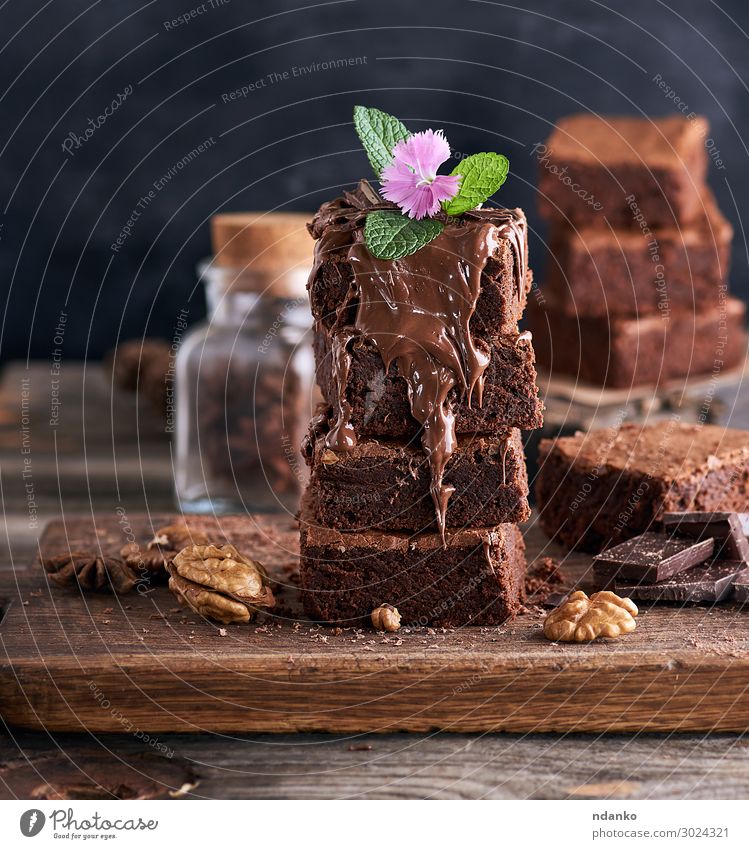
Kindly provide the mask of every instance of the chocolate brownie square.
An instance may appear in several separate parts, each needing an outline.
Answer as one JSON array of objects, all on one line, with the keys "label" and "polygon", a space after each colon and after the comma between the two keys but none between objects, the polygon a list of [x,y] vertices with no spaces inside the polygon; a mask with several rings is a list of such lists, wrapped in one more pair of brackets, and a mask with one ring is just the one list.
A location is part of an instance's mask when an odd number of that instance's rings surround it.
[{"label": "chocolate brownie square", "polygon": [[737,299],[725,296],[725,285],[721,284],[717,302],[693,311],[684,309],[644,316],[568,316],[555,300],[545,293],[529,305],[528,318],[539,365],[553,375],[565,375],[585,383],[611,388],[627,388],[640,385],[656,386],[672,380],[696,376],[711,376],[738,366],[746,355],[746,338],[744,330],[745,305]]},{"label": "chocolate brownie square", "polygon": [[582,226],[574,228],[559,224],[552,228],[550,239],[551,257],[545,288],[568,315],[643,315],[682,309],[694,311],[717,303],[721,282],[727,279],[733,230],[729,222],[720,214],[711,191],[704,189],[702,199],[703,205],[698,217],[682,227],[671,226],[647,231]]},{"label": "chocolate brownie square", "polygon": [[[543,406],[538,396],[534,351],[529,333],[500,335],[486,347],[490,354],[490,362],[484,374],[482,401],[468,404],[463,393],[454,388],[447,396],[454,414],[457,433],[494,433],[506,427],[533,429],[541,426]],[[351,364],[346,377],[345,398],[351,409],[351,421],[357,434],[365,436],[401,438],[413,436],[419,431],[419,424],[411,414],[407,384],[396,363],[392,363],[386,373],[382,358],[374,343],[355,339],[350,346]],[[318,382],[326,403],[333,407],[336,401],[329,333],[317,331],[314,338]]]},{"label": "chocolate brownie square", "polygon": [[541,526],[552,539],[567,547],[596,552],[651,529],[664,513],[692,511],[703,512],[741,512],[749,509],[749,432],[708,425],[688,425],[669,420],[651,426],[625,425],[619,429],[607,428],[541,442],[538,473],[535,484]]},{"label": "chocolate brownie square", "polygon": [[535,148],[539,161],[539,211],[548,220],[562,218],[583,226],[598,218],[616,227],[639,229],[641,220],[649,228],[672,226],[689,221],[699,213],[708,159],[704,142],[710,126],[705,118],[674,116],[659,118],[642,118],[575,114],[559,120],[546,143]]},{"label": "chocolate brownie square", "polygon": [[[485,241],[493,247],[481,271],[478,298],[468,327],[474,339],[491,339],[501,332],[514,333],[524,310],[532,278],[527,271],[527,224],[523,210],[486,209],[472,211],[461,220],[448,223],[440,236],[421,250],[407,257],[410,277],[414,286],[439,286],[440,275],[459,273],[460,265],[475,262],[475,258],[462,256],[467,232],[485,232]],[[323,205],[310,226],[310,232],[316,240],[314,265],[308,284],[311,308],[319,330],[329,330],[336,326],[353,325],[357,299],[348,297],[355,283],[355,263],[353,258],[363,241],[365,213],[353,207],[343,198]],[[515,225],[509,233],[506,228],[508,214],[512,214]],[[391,266],[397,270],[403,261],[394,260]],[[350,314],[340,314],[345,303]],[[514,242],[513,235],[522,240],[521,245]]]},{"label": "chocolate brownie square", "polygon": [[[417,437],[408,442],[379,439],[360,439],[355,447],[345,452],[335,452],[325,446],[326,425],[318,418],[305,446],[311,470],[310,486],[315,491],[315,517],[322,524],[332,527],[355,530],[365,529],[418,531],[435,528],[435,509],[430,489],[431,478],[429,460]],[[447,504],[446,527],[486,526],[526,520],[529,516],[527,475],[520,430],[508,429],[496,436],[464,435],[459,440],[445,470],[444,484],[455,489]]]},{"label": "chocolate brownie square", "polygon": [[372,610],[385,603],[398,607],[404,626],[426,626],[459,627],[467,625],[497,625],[517,613],[523,601],[526,566],[522,534],[515,524],[503,524],[489,528],[475,528],[446,532],[446,547],[438,533],[409,534],[374,531],[348,532],[321,526],[314,519],[308,496],[301,513],[301,585],[305,611],[310,617],[333,624],[348,626],[368,624]]}]

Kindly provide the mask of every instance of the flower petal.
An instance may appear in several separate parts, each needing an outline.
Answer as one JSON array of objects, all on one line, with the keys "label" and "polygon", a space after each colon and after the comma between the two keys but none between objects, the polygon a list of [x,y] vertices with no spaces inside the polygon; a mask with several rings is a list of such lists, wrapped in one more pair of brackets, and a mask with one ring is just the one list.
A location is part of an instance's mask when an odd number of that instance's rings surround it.
[{"label": "flower petal", "polygon": [[408,139],[397,142],[393,150],[394,160],[411,168],[422,179],[430,180],[434,178],[440,165],[450,157],[450,147],[442,132],[429,129],[412,135]]}]

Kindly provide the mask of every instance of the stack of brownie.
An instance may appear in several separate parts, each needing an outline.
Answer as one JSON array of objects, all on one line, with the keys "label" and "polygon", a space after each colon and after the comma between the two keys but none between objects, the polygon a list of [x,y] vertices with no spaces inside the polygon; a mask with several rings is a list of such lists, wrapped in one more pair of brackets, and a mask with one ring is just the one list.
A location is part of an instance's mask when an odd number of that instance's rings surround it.
[{"label": "stack of brownie", "polygon": [[529,310],[539,362],[549,371],[600,386],[616,388],[658,384],[678,378],[716,374],[739,364],[745,355],[744,304],[728,294],[727,283],[732,227],[721,213],[705,181],[708,159],[705,141],[708,134],[707,121],[702,117],[647,119],[578,115],[559,120],[546,144],[537,146],[540,164],[540,213],[550,222],[550,260],[546,284]]},{"label": "stack of brownie", "polygon": [[526,569],[522,536],[517,524],[529,517],[527,477],[520,428],[535,428],[541,425],[542,406],[537,393],[534,354],[529,335],[517,329],[530,287],[525,218],[521,210],[482,209],[448,221],[440,237],[411,255],[393,260],[375,260],[364,243],[363,230],[367,213],[384,205],[366,183],[355,190],[322,206],[309,228],[316,241],[315,262],[308,287],[315,324],[316,373],[325,404],[312,423],[304,450],[312,473],[301,511],[301,578],[305,609],[312,618],[342,625],[362,624],[382,603],[397,606],[405,624],[452,626],[500,623],[520,609]]}]

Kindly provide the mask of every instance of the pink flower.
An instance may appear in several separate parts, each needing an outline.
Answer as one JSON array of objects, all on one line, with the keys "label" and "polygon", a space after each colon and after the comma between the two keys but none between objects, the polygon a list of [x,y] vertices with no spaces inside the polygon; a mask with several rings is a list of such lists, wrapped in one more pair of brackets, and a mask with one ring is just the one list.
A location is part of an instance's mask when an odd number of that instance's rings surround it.
[{"label": "pink flower", "polygon": [[442,201],[451,200],[458,192],[461,175],[437,175],[437,168],[450,157],[450,146],[441,131],[426,130],[412,135],[407,139],[398,142],[393,149],[393,162],[382,170],[382,196],[396,204],[411,218],[419,220],[434,214],[439,210]]}]

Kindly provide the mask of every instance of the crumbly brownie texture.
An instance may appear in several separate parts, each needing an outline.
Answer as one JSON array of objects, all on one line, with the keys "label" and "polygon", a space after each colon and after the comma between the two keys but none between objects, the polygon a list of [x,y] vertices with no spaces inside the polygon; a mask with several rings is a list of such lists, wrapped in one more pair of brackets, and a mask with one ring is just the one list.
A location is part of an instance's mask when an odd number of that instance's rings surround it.
[{"label": "crumbly brownie texture", "polygon": [[469,625],[497,625],[518,612],[523,601],[526,567],[522,535],[516,525],[505,524],[483,529],[476,528],[446,533],[446,548],[438,532],[412,535],[372,531],[365,533],[343,532],[314,524],[308,506],[303,506],[301,518],[301,572],[302,594],[306,613],[312,618],[339,625],[367,625],[372,610],[384,603],[398,607],[404,625],[454,627]]},{"label": "crumbly brownie texture", "polygon": [[539,471],[535,485],[541,526],[550,538],[566,547],[596,552],[651,529],[663,513],[689,511],[717,512],[741,512],[749,509],[749,432],[707,425],[687,425],[666,421],[650,426],[625,425],[618,430],[610,428],[540,442]]},{"label": "crumbly brownie texture", "polygon": [[673,227],[658,229],[646,236],[638,229],[611,229],[592,226],[573,228],[558,223],[552,230],[550,241],[551,253],[545,289],[567,315],[647,315],[673,309],[701,310],[708,306],[717,306],[721,282],[728,278],[732,227],[719,211],[711,192],[705,188],[703,195],[703,208],[695,221],[681,228]]},{"label": "crumbly brownie texture", "polygon": [[728,370],[742,362],[746,352],[746,339],[744,329],[745,305],[738,299],[727,297],[723,291],[724,305],[695,311],[673,310],[668,314],[639,317],[599,316],[567,317],[550,294],[529,304],[528,317],[539,365],[548,372],[567,375],[585,383],[612,388],[626,388],[638,385],[656,385],[679,378],[708,375]]},{"label": "crumbly brownie texture", "polygon": [[[418,438],[405,442],[378,440],[362,440],[348,452],[334,452],[325,445],[326,427],[317,419],[317,425],[306,446],[312,471],[310,484],[315,492],[315,517],[321,524],[341,529],[364,530],[404,530],[413,532],[435,528],[435,512],[430,490],[430,470],[429,463]],[[468,435],[461,438],[446,466],[444,485],[455,488],[446,509],[446,526],[451,528],[484,527],[509,522],[521,522],[529,517],[527,474],[520,431],[514,428],[491,437]]]},{"label": "crumbly brownie texture", "polygon": [[[534,353],[530,335],[517,333],[500,335],[490,346],[490,363],[484,374],[483,396],[481,406],[474,400],[470,406],[456,387],[447,397],[454,414],[457,433],[494,433],[499,429],[509,427],[531,429],[541,427],[543,406],[538,396]],[[359,436],[389,437],[400,438],[414,436],[419,430],[419,423],[412,417],[406,380],[400,376],[397,364],[392,363],[386,375],[381,355],[373,344],[362,340],[354,342],[351,348],[352,359],[346,386],[346,398],[352,409],[351,421]],[[318,382],[327,405],[335,405],[336,387],[333,377],[329,335],[324,332],[316,332],[314,340]]]},{"label": "crumbly brownie texture", "polygon": [[687,222],[698,214],[701,205],[700,194],[707,170],[707,155],[704,143],[709,127],[707,119],[676,116],[657,119],[647,119],[579,114],[560,119],[543,148],[538,149],[539,165],[540,213],[548,219],[563,218],[579,223],[589,223],[593,218],[606,219],[612,226],[637,227],[635,217],[639,211],[649,227],[673,226],[675,222]]},{"label": "crumbly brownie texture", "polygon": [[[347,295],[354,279],[354,268],[348,257],[349,250],[363,231],[365,217],[336,217],[339,209],[342,216],[352,214],[352,209],[342,198],[322,206],[309,228],[315,239],[334,231],[335,238],[331,240],[332,248],[319,257],[308,284],[312,313],[320,329],[329,329],[335,325],[354,325],[354,308],[349,306],[350,315],[339,316],[338,312],[347,299]],[[507,239],[498,239],[497,249],[483,269],[481,276],[481,291],[469,325],[473,339],[491,339],[501,332],[515,332],[526,305],[527,297],[532,281],[532,274],[526,273],[522,285],[518,277],[518,266],[511,241]],[[497,220],[497,233],[501,225],[500,212],[488,209],[471,212],[472,219],[492,223]],[[513,211],[523,223],[523,232],[526,233],[524,213],[519,209]],[[426,267],[423,272],[428,276],[430,270]]]}]

